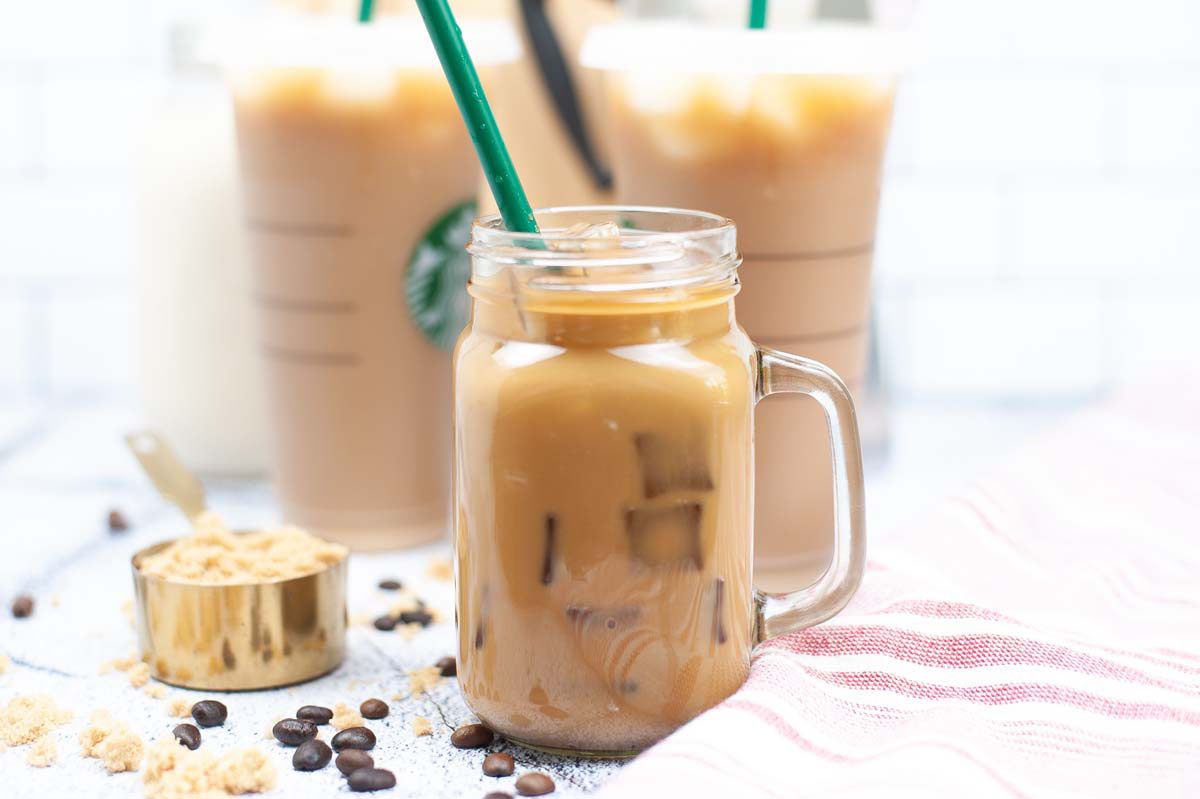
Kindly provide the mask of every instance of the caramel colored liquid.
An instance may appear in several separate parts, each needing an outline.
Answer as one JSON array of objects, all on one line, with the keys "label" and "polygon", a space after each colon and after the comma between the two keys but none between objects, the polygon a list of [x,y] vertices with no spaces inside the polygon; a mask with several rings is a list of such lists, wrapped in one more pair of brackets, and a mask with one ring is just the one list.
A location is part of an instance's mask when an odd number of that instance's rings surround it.
[{"label": "caramel colored liquid", "polygon": [[286,520],[356,548],[398,547],[444,536],[449,499],[449,356],[431,343],[412,321],[405,300],[405,267],[419,238],[450,209],[475,195],[479,168],[448,87],[437,69],[342,75],[330,70],[278,70],[242,76],[235,83],[237,126],[248,226],[255,266],[255,295],[273,431],[275,482]]},{"label": "caramel colored liquid", "polygon": [[[757,343],[818,360],[835,370],[854,391],[863,378],[870,308],[869,285],[883,161],[891,115],[893,88],[889,78],[788,75],[719,79],[694,77],[673,88],[673,100],[651,97],[640,76],[609,75],[610,146],[619,202],[698,208],[728,216],[737,224],[743,289],[738,299],[739,318]],[[782,396],[760,404],[756,421],[756,579],[767,590],[794,590],[818,577],[831,560],[833,519],[831,461],[824,418],[818,406],[806,398]]]},{"label": "caramel colored liquid", "polygon": [[474,321],[459,344],[455,368],[457,610],[459,622],[459,682],[468,703],[483,721],[509,738],[536,745],[592,752],[623,752],[644,748],[732,693],[746,679],[753,640],[751,569],[753,346],[733,320],[733,304],[727,293],[715,302],[658,306],[653,310],[585,303],[575,308],[525,303],[521,310],[477,298]]}]

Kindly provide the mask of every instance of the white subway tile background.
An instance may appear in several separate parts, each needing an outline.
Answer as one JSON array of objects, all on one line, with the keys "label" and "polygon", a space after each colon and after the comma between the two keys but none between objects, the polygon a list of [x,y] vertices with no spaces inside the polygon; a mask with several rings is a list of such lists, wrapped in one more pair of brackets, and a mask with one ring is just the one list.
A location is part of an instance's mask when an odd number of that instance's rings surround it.
[{"label": "white subway tile background", "polygon": [[[918,5],[919,61],[901,90],[880,222],[876,288],[885,377],[894,396],[907,401],[1052,404],[1087,400],[1146,372],[1200,359],[1200,1],[1005,0],[926,0]],[[54,3],[6,3],[0,10],[0,401],[50,406],[133,399],[131,274],[135,250],[131,177],[140,123],[168,86],[167,31],[175,20],[254,5],[248,0],[60,0]]]}]

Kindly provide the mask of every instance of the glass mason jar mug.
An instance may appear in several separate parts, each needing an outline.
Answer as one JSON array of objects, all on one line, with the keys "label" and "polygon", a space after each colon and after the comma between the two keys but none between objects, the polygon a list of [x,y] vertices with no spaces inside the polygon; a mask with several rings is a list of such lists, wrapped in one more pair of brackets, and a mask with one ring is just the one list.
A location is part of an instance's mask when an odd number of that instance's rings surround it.
[{"label": "glass mason jar mug", "polygon": [[[460,686],[471,709],[494,730],[521,744],[552,751],[601,756],[632,755],[733,693],[747,676],[755,643],[829,619],[845,605],[861,580],[864,557],[863,486],[858,431],[851,399],[841,380],[820,363],[754,346],[735,319],[737,251],[734,223],[709,213],[653,208],[581,207],[537,211],[541,235],[508,232],[496,216],[477,220],[472,230],[471,321],[459,340],[454,361],[456,576]],[[833,565],[816,583],[791,593],[767,595],[752,589],[753,407],[760,398],[779,391],[809,394],[825,409],[834,457],[836,541]]]}]

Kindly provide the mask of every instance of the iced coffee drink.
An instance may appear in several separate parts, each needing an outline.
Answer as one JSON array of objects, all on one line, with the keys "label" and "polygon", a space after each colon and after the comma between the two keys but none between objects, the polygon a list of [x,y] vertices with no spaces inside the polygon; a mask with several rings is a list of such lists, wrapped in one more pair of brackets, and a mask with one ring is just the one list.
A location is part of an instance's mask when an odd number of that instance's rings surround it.
[{"label": "iced coffee drink", "polygon": [[[473,150],[424,29],[417,20],[388,20],[361,26],[313,18],[270,29],[257,50],[249,48],[230,64],[248,231],[255,267],[254,293],[274,436],[274,480],[286,520],[356,548],[398,547],[445,535],[449,499],[450,399],[448,350],[466,319],[466,257],[463,251],[480,174]],[[484,68],[515,53],[515,39],[507,26],[497,23],[466,30],[474,54]]]},{"label": "iced coffee drink", "polygon": [[[736,221],[743,258],[738,316],[755,340],[826,363],[856,389],[864,373],[869,316],[869,286],[882,168],[892,109],[897,42],[880,33],[843,29],[782,32],[687,28],[646,24],[601,28],[585,47],[584,62],[605,69],[609,144],[619,202],[707,208]],[[811,580],[830,564],[833,516],[828,447],[821,410],[803,398],[785,397],[761,405],[757,412],[756,558],[761,586],[773,587],[776,572],[790,585],[795,573]]]},{"label": "iced coffee drink", "polygon": [[[736,251],[732,224],[708,214],[599,208],[538,212],[547,247],[533,247],[528,235],[506,233],[495,220],[477,224],[473,236],[472,321],[460,340],[455,359],[455,507],[460,684],[472,711],[511,740],[552,750],[623,755],[644,748],[738,689],[748,673],[750,649],[759,638],[752,587],[753,407],[756,401],[761,357],[734,317]],[[839,580],[858,581],[846,565]],[[599,219],[601,228],[577,227]]]}]

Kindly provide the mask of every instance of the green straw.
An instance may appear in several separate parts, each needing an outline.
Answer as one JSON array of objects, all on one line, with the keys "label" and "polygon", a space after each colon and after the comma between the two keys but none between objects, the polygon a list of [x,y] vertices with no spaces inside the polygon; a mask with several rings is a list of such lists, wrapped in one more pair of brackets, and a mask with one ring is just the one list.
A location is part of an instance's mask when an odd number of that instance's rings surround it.
[{"label": "green straw", "polygon": [[374,1],[372,0],[360,0],[358,20],[361,23],[366,23],[370,21],[372,17]]},{"label": "green straw", "polygon": [[446,0],[416,0],[419,9],[474,145],[505,225],[510,232],[539,233],[532,210],[503,140],[458,26]]},{"label": "green straw", "polygon": [[752,29],[761,29],[765,28],[767,12],[767,0],[751,0],[748,23],[748,27]]}]

